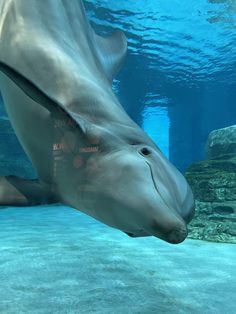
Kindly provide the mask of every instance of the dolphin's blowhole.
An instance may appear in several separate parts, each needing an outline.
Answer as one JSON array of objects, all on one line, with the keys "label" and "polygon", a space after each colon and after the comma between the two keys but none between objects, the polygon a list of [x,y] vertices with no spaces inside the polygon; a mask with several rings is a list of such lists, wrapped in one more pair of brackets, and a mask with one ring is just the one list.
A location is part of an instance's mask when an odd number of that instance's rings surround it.
[{"label": "dolphin's blowhole", "polygon": [[141,155],[146,156],[150,155],[151,153],[150,149],[146,148],[148,147],[142,147],[144,148],[140,149],[140,151],[139,151]]}]

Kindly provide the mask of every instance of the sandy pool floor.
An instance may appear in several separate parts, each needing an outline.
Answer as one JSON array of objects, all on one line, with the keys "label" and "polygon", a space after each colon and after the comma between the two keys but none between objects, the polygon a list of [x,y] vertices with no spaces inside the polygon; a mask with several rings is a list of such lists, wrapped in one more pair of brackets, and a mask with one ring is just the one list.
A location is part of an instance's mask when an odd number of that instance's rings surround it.
[{"label": "sandy pool floor", "polygon": [[236,313],[236,245],[226,244],[220,244],[190,240],[178,245],[172,245],[152,237],[133,239],[88,217],[83,214],[68,207],[60,206],[41,206],[26,208],[0,208],[0,314],[40,313],[45,314],[63,313],[69,314],[73,313],[86,314],[94,313],[101,314],[141,314],[158,313],[179,314],[185,313],[196,314],[232,314]]}]

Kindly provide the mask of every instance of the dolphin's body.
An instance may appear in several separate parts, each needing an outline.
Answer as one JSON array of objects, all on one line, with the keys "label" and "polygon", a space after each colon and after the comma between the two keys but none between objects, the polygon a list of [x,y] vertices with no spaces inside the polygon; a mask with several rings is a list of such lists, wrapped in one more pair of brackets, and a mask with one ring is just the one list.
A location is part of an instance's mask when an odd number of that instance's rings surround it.
[{"label": "dolphin's body", "polygon": [[0,178],[0,204],[22,206],[58,202],[74,207],[113,227],[121,230],[132,236],[144,236],[153,235],[172,243],[178,243],[184,240],[187,235],[186,223],[190,221],[194,210],[194,205],[192,193],[185,179],[169,162],[142,129],[129,118],[113,93],[111,86],[112,79],[119,69],[125,56],[127,47],[125,36],[120,30],[106,39],[96,35],[88,23],[81,0],[33,0],[29,2],[24,0],[0,0],[0,88],[9,117],[18,138],[37,171],[39,179],[31,180],[9,176]]}]

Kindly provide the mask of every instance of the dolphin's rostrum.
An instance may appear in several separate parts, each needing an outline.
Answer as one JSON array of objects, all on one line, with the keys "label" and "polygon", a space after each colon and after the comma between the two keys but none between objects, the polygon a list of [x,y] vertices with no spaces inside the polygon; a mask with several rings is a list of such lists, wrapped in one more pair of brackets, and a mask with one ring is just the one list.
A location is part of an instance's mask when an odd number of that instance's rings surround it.
[{"label": "dolphin's rostrum", "polygon": [[38,179],[31,180],[10,176],[0,178],[0,204],[22,206],[60,202],[78,209],[110,226],[121,230],[133,237],[153,235],[171,243],[181,243],[187,236],[186,224],[191,220],[194,210],[194,203],[192,193],[185,179],[180,173],[164,156],[159,149],[137,124],[129,118],[112,91],[111,82],[120,68],[126,53],[127,46],[124,34],[117,30],[110,37],[104,38],[96,35],[88,23],[82,2],[78,0],[31,0],[30,4],[24,0],[0,0],[0,87],[6,109],[13,127],[20,142],[33,164],[38,174]]}]

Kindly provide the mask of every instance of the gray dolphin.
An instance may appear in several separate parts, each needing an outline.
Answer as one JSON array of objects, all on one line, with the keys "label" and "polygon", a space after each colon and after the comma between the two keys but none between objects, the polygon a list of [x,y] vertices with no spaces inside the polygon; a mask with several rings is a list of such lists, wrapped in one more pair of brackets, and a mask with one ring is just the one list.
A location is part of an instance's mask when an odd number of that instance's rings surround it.
[{"label": "gray dolphin", "polygon": [[171,243],[181,243],[187,236],[186,224],[191,220],[194,210],[194,203],[192,193],[184,177],[165,157],[155,144],[127,114],[113,93],[111,84],[125,57],[127,48],[126,38],[122,32],[117,29],[110,37],[104,38],[96,35],[87,20],[82,0],[31,0],[30,4],[24,0],[0,0],[0,86],[7,112],[18,139],[37,171],[38,179],[31,180],[10,176],[0,178],[0,204],[21,206],[61,202],[85,213],[110,226],[118,229],[133,237],[153,235]]}]

